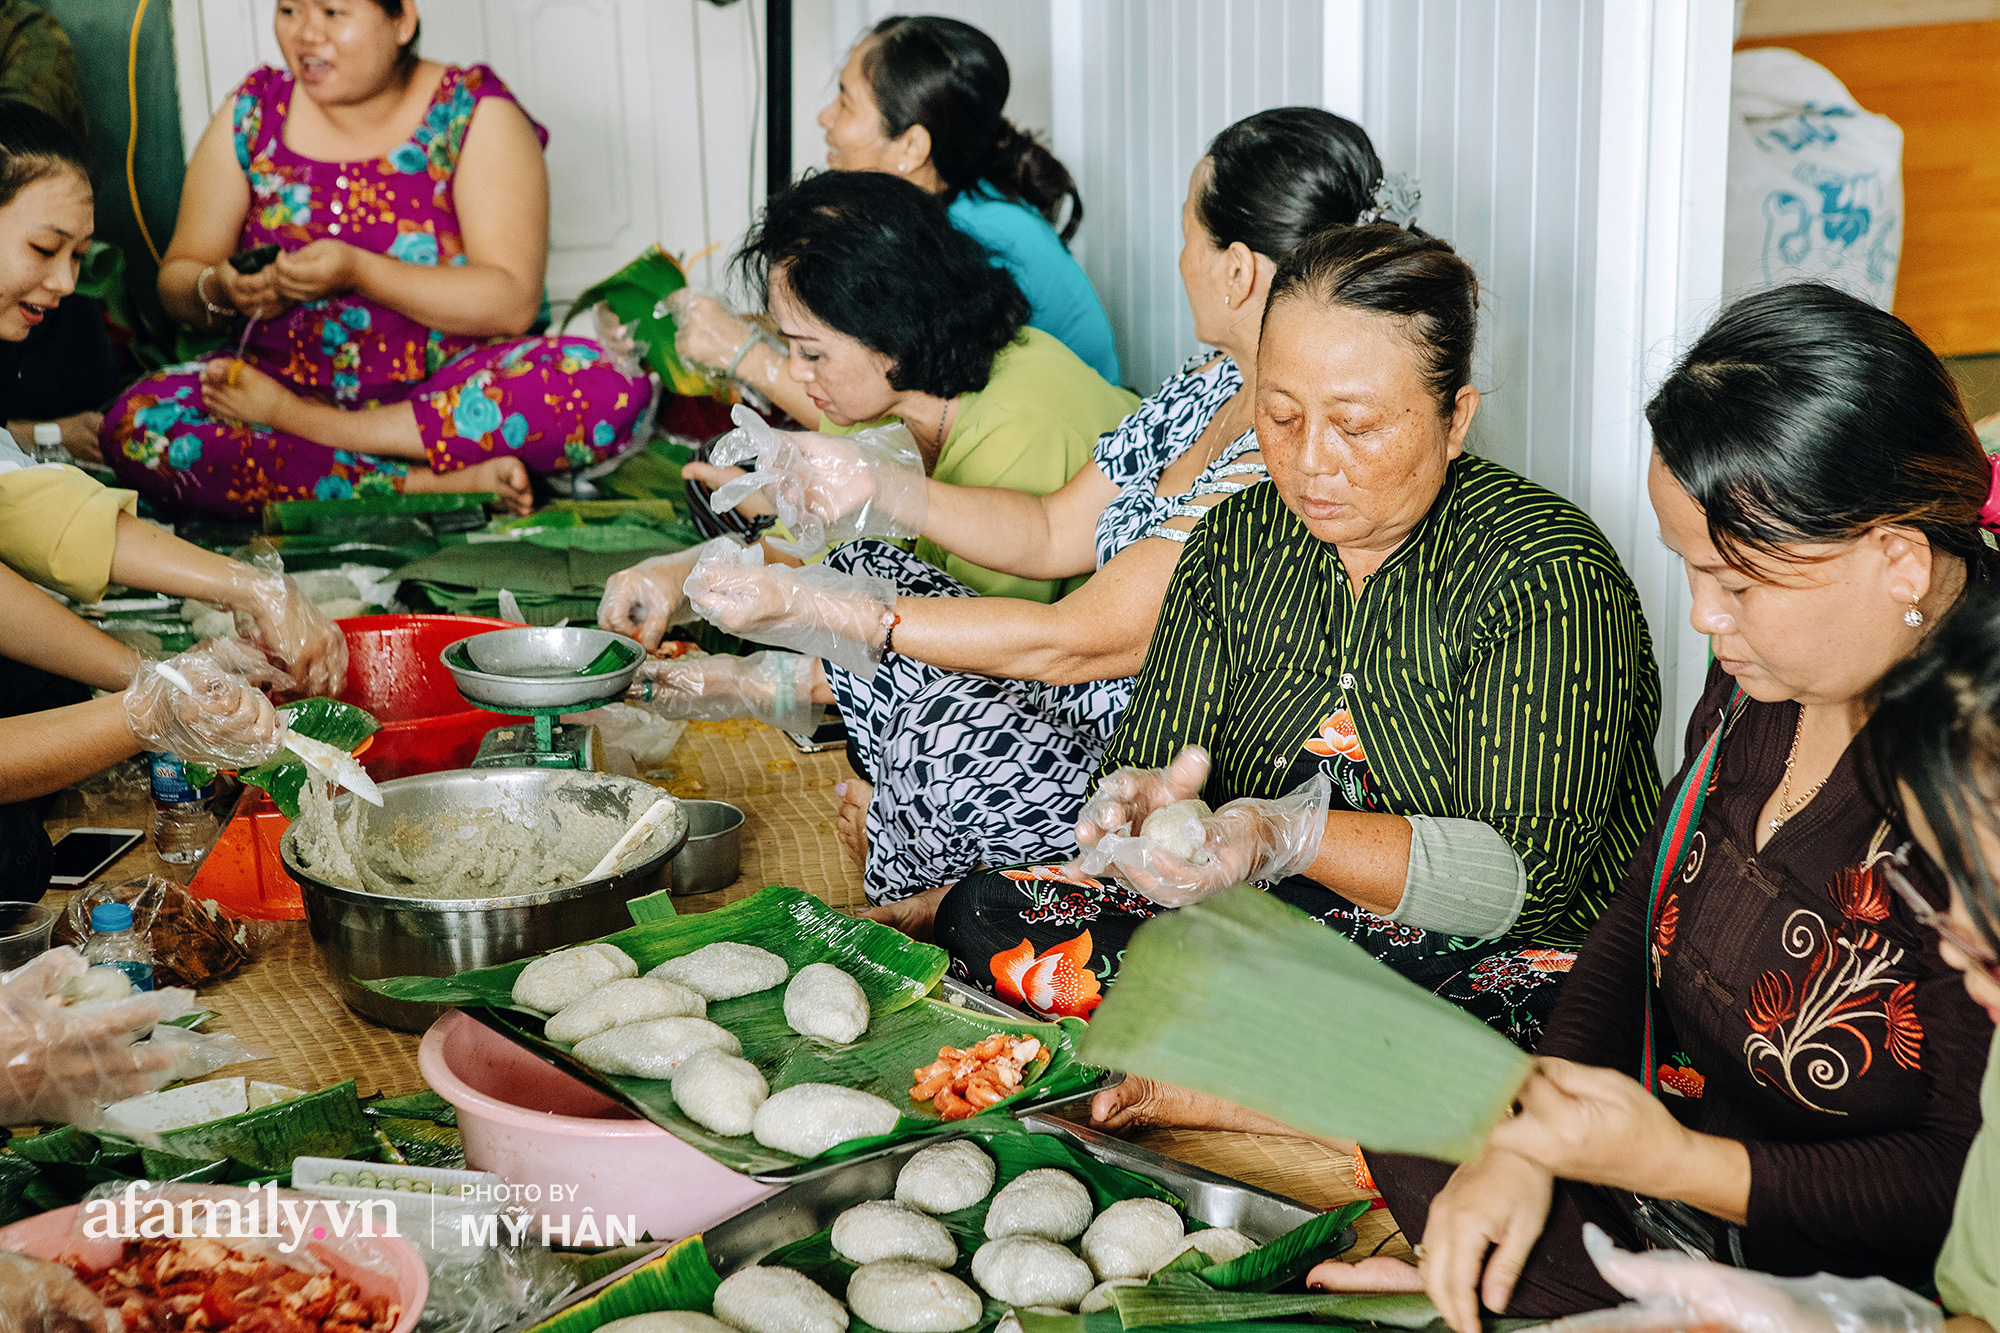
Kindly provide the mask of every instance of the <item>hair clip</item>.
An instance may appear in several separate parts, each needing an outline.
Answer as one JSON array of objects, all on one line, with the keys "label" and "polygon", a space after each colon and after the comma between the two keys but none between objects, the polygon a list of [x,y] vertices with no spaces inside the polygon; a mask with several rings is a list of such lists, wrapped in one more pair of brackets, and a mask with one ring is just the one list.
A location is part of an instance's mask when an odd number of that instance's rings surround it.
[{"label": "hair clip", "polygon": [[1373,190],[1373,204],[1358,215],[1357,225],[1385,222],[1407,229],[1414,228],[1422,194],[1416,180],[1405,173],[1391,172],[1378,179]]}]

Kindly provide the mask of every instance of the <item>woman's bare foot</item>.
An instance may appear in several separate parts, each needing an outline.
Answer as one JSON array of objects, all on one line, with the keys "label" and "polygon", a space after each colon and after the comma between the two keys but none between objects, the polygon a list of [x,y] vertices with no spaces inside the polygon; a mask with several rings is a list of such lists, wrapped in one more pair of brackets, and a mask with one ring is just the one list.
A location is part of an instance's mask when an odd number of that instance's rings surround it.
[{"label": "woman's bare foot", "polygon": [[528,515],[532,510],[532,496],[528,471],[524,463],[517,457],[498,457],[477,464],[443,473],[412,468],[405,478],[405,493],[459,493],[489,491],[496,493],[502,506],[517,515]]},{"label": "woman's bare foot", "polygon": [[1095,1127],[1111,1130],[1147,1127],[1208,1129],[1296,1137],[1302,1137],[1298,1131],[1259,1112],[1219,1098],[1141,1076],[1128,1074],[1122,1084],[1099,1093],[1091,1102],[1091,1122]]},{"label": "woman's bare foot", "polygon": [[870,782],[856,778],[836,785],[835,790],[842,800],[835,819],[836,833],[846,853],[858,868],[866,868],[868,848],[866,823],[868,810],[874,788]]},{"label": "woman's bare foot", "polygon": [[935,918],[940,904],[950,889],[951,885],[940,885],[909,897],[857,910],[855,915],[896,929],[921,942],[932,942]]},{"label": "woman's bare foot", "polygon": [[240,359],[218,358],[203,364],[200,389],[203,409],[210,415],[254,426],[282,427],[284,418],[300,400],[275,379]]},{"label": "woman's bare foot", "polygon": [[1335,1260],[1316,1265],[1307,1275],[1308,1288],[1330,1291],[1374,1293],[1415,1293],[1424,1291],[1424,1283],[1418,1268],[1402,1260],[1384,1256],[1374,1256],[1351,1264]]}]

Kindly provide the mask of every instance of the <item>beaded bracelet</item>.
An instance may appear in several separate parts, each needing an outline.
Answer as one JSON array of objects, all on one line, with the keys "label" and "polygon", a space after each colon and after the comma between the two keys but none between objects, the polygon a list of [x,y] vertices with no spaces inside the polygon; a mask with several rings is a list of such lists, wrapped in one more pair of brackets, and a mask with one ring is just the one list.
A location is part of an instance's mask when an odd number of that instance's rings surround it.
[{"label": "beaded bracelet", "polygon": [[195,284],[197,297],[211,315],[226,318],[232,316],[235,312],[228,308],[217,305],[206,296],[204,284],[209,276],[214,272],[215,266],[211,265],[201,271]]}]

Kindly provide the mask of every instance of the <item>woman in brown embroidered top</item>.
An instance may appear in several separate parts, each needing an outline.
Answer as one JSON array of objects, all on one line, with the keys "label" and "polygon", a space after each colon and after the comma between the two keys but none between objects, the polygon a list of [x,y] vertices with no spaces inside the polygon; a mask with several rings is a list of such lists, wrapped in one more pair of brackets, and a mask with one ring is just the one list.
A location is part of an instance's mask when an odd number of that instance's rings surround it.
[{"label": "woman in brown embroidered top", "polygon": [[[1913,1287],[1925,1284],[1949,1223],[1960,1170],[1979,1121],[1978,1089],[1992,1026],[1939,955],[1936,938],[1883,881],[1879,862],[1908,836],[1889,827],[1858,736],[1872,690],[1973,580],[1993,578],[1997,561],[1978,524],[1994,478],[1946,369],[1900,320],[1828,288],[1796,285],[1754,295],[1731,307],[1694,345],[1648,407],[1656,448],[1648,482],[1664,540],[1686,563],[1696,629],[1712,636],[1716,665],[1687,731],[1688,758],[1623,886],[1585,943],[1538,1050],[1538,1070],[1482,1154],[1459,1167],[1401,1156],[1370,1159],[1387,1202],[1418,1248],[1419,1269],[1379,1261],[1315,1270],[1321,1286],[1390,1288],[1421,1283],[1460,1333],[1477,1333],[1480,1307],[1537,1318],[1616,1304],[1579,1242],[1583,1222],[1595,1222],[1626,1248],[1684,1238],[1713,1257],[1783,1275],[1881,1273]],[[1936,867],[1917,855],[1909,875],[1938,906],[1948,899]]]}]

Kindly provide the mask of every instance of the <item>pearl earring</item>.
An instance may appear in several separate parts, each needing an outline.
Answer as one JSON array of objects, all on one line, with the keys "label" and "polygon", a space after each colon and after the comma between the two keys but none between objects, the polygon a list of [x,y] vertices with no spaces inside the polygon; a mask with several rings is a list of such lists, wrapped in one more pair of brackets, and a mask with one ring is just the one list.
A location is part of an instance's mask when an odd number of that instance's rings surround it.
[{"label": "pearl earring", "polygon": [[899,173],[906,173],[908,169],[908,164],[899,164],[897,169]]},{"label": "pearl earring", "polygon": [[1925,616],[1918,608],[1918,599],[1913,597],[1911,604],[1904,612],[1902,616],[1903,622],[1912,629],[1920,627],[1925,621]]}]

